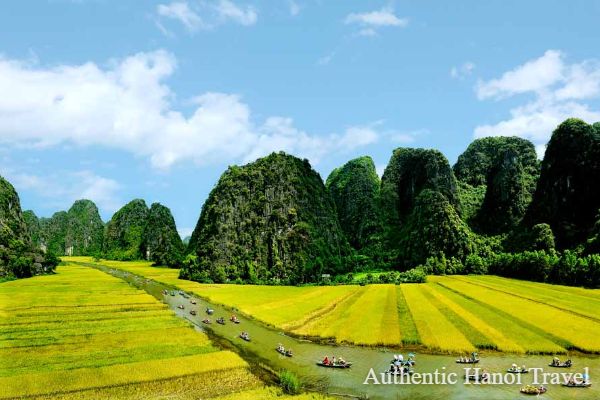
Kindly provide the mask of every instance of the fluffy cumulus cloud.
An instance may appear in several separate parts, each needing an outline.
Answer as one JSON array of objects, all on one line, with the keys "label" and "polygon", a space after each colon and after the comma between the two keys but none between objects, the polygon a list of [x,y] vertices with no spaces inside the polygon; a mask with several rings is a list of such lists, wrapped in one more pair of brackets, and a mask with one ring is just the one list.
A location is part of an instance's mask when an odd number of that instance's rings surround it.
[{"label": "fluffy cumulus cloud", "polygon": [[407,18],[401,18],[397,16],[392,8],[388,7],[385,7],[381,9],[368,12],[358,13],[351,13],[346,16],[345,21],[346,24],[354,24],[359,26],[360,28],[357,35],[364,36],[373,36],[377,35],[377,29],[384,27],[398,27],[402,28],[407,26],[409,22]]},{"label": "fluffy cumulus cloud", "polygon": [[374,127],[351,127],[340,133],[321,135],[310,134],[295,127],[291,119],[273,116],[257,123],[252,117],[250,108],[237,94],[221,93],[205,93],[192,98],[193,111],[185,115],[174,107],[173,101],[175,94],[164,81],[176,70],[176,58],[164,51],[136,54],[121,60],[114,60],[109,68],[103,68],[91,62],[79,65],[61,65],[47,68],[8,59],[0,59],[0,92],[12,94],[0,97],[0,141],[3,145],[48,147],[58,145],[97,146],[128,151],[137,156],[146,157],[155,168],[165,169],[179,162],[193,162],[200,165],[215,163],[246,161],[275,150],[284,150],[317,162],[327,152],[346,151],[372,143],[378,139],[378,134]]},{"label": "fluffy cumulus cloud", "polygon": [[161,20],[166,19],[174,20],[180,23],[190,32],[194,32],[200,29],[212,29],[219,25],[229,22],[236,23],[245,26],[249,26],[254,25],[257,21],[258,15],[255,9],[251,6],[246,6],[238,5],[229,0],[217,0],[219,1],[201,2],[175,1],[167,4],[159,4],[156,9],[158,17],[156,23],[160,30],[167,35],[171,35],[170,31],[166,29]]},{"label": "fluffy cumulus cloud", "polygon": [[574,117],[593,122],[600,120],[600,110],[594,109],[588,101],[600,98],[600,63],[596,60],[585,60],[581,62],[569,63],[562,51],[548,50],[540,57],[529,61],[503,74],[499,77],[488,81],[480,81],[476,88],[477,97],[481,100],[494,100],[499,101],[521,95],[527,98],[525,102],[511,109],[509,118],[496,123],[477,126],[475,130],[475,137],[510,135],[520,136],[531,140],[536,146],[539,156],[543,155],[545,143],[549,140],[551,134],[558,124],[567,118]]}]

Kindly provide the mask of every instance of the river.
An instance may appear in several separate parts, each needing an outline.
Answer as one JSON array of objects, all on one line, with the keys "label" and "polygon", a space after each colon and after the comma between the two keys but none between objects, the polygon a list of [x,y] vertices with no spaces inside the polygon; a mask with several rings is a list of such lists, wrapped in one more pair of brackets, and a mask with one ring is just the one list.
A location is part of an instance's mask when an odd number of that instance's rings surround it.
[{"label": "river", "polygon": [[[519,388],[535,379],[533,373],[517,376],[503,373],[513,362],[527,367],[543,368],[543,373],[567,373],[582,372],[587,366],[593,383],[595,377],[600,376],[600,357],[581,354],[571,354],[574,367],[567,369],[557,369],[546,366],[552,357],[546,356],[501,354],[496,352],[480,352],[481,362],[475,366],[493,373],[502,373],[505,384],[465,384],[464,379],[465,372],[464,365],[456,364],[453,356],[417,354],[415,372],[433,374],[438,371],[438,383],[444,375],[446,380],[457,379],[456,384],[382,384],[380,373],[387,369],[395,352],[385,349],[350,346],[338,346],[316,343],[287,336],[282,332],[257,321],[238,314],[232,309],[210,303],[196,296],[186,298],[170,286],[113,268],[93,266],[125,280],[134,286],[144,290],[170,306],[177,315],[190,321],[200,330],[205,331],[219,343],[235,351],[257,369],[262,365],[275,372],[286,369],[295,373],[309,387],[320,392],[347,396],[351,398],[431,400],[494,400],[521,399],[530,397],[519,393]],[[547,393],[535,398],[548,400],[569,399],[600,399],[600,385],[593,385],[589,388],[568,388],[555,384],[549,384]],[[342,356],[353,364],[351,369],[326,369],[315,364],[325,356]],[[278,343],[295,351],[292,358],[282,356],[274,350]],[[209,317],[213,323],[207,326],[201,322],[206,317],[205,308],[214,308],[214,314]],[[238,337],[241,331],[249,332],[251,342],[244,341]],[[240,324],[229,323],[229,317],[234,313],[239,317]],[[372,368],[380,384],[373,379],[364,384]],[[226,325],[220,325],[213,322],[220,316],[225,317]],[[506,384],[510,379],[520,378],[522,383]],[[166,290],[175,290],[176,296],[162,294]],[[197,316],[190,315],[190,310],[196,310]],[[191,299],[197,301],[196,305],[191,305]],[[541,379],[542,369],[537,376]],[[183,310],[177,307],[181,305],[185,306]]]}]

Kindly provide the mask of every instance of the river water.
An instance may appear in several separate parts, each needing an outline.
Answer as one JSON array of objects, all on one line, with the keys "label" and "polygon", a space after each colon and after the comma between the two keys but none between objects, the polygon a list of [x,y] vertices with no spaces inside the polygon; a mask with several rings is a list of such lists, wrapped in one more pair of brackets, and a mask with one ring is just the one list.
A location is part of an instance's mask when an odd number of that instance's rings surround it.
[{"label": "river water", "polygon": [[[238,314],[234,310],[208,302],[196,296],[185,298],[177,290],[167,285],[119,270],[106,267],[97,267],[103,271],[125,280],[168,304],[180,317],[188,320],[235,351],[254,366],[265,366],[274,371],[286,369],[295,373],[310,387],[321,392],[346,396],[353,398],[431,400],[494,400],[521,399],[530,397],[519,393],[519,388],[535,379],[533,373],[517,376],[503,373],[513,362],[531,368],[542,368],[537,376],[541,382],[542,373],[569,373],[582,372],[587,367],[593,383],[598,383],[593,379],[600,376],[600,357],[577,354],[571,354],[574,366],[568,369],[557,369],[546,366],[552,357],[531,355],[523,356],[507,355],[494,352],[480,352],[481,362],[475,366],[493,373],[502,373],[503,384],[465,384],[465,366],[455,363],[453,356],[417,354],[415,372],[429,374],[439,373],[438,382],[445,376],[447,380],[454,378],[458,383],[428,385],[411,383],[383,384],[380,373],[387,369],[394,354],[392,350],[350,346],[338,346],[315,343],[286,336],[283,332]],[[548,384],[547,394],[532,397],[549,400],[568,399],[600,399],[600,383],[588,388],[568,388],[555,384]],[[351,369],[326,369],[315,364],[326,355],[342,357],[353,364]],[[294,358],[285,357],[274,351],[278,343],[294,350]],[[202,324],[202,320],[207,317],[205,311],[209,306],[215,313],[209,317],[213,323],[209,325]],[[244,341],[238,337],[241,331],[249,332],[251,342]],[[229,318],[234,312],[242,323],[238,324],[229,323]],[[372,378],[365,384],[372,368],[377,375],[377,382]],[[215,320],[222,316],[226,321],[225,325],[216,324]],[[175,291],[175,296],[162,294],[165,289]],[[510,384],[510,379],[518,379],[522,381]],[[190,310],[196,310],[197,316],[190,315]],[[196,305],[191,304],[191,299],[197,301]],[[179,309],[178,305],[183,305],[185,309]]]}]

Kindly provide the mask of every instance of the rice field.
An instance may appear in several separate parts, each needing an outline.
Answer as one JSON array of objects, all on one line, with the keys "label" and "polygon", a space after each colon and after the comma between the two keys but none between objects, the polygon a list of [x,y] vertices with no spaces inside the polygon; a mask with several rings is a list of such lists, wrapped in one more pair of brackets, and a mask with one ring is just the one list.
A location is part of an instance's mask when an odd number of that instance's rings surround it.
[{"label": "rice field", "polygon": [[593,290],[521,281],[492,276],[433,276],[424,284],[312,287],[282,287],[226,284],[222,285],[202,284],[178,279],[178,270],[152,267],[148,262],[101,262],[106,265],[157,280],[196,294],[212,302],[230,306],[265,323],[301,336],[318,337],[343,343],[372,346],[416,347],[422,350],[440,353],[461,353],[485,349],[511,353],[556,354],[574,350],[600,354],[600,290]]},{"label": "rice field", "polygon": [[174,399],[203,398],[248,390],[261,389],[264,385],[249,370],[248,364],[233,352],[216,350],[206,335],[196,330],[151,296],[130,286],[121,280],[94,269],[72,265],[57,268],[57,274],[7,282],[0,284],[0,398],[107,399],[136,399],[163,398],[161,394]]}]

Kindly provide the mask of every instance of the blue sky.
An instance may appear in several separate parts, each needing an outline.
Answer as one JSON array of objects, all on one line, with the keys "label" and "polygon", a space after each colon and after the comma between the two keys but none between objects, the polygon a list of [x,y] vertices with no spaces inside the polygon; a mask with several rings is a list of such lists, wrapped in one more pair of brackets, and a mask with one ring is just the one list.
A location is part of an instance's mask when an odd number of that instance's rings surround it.
[{"label": "blue sky", "polygon": [[542,156],[543,147],[557,123],[571,115],[593,122],[600,120],[599,1],[428,1],[224,0],[154,1],[52,0],[2,2],[0,19],[0,173],[17,187],[24,209],[32,209],[40,216],[49,216],[85,196],[97,202],[104,220],[133,197],[170,206],[183,235],[194,227],[204,200],[227,165],[244,163],[279,149],[310,159],[324,179],[332,169],[357,156],[371,155],[381,172],[395,147],[401,146],[439,148],[452,163],[475,137],[494,135],[516,135],[532,139]]}]

